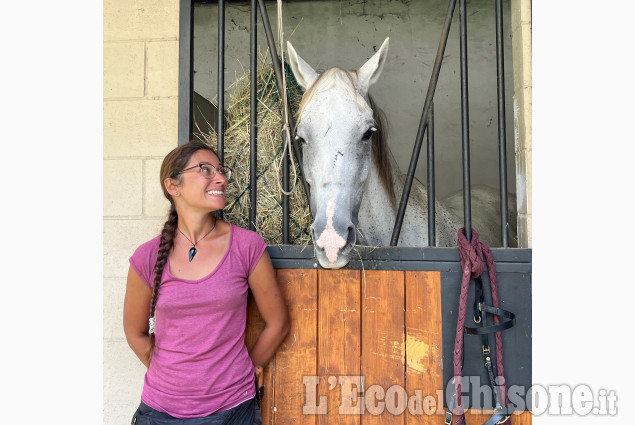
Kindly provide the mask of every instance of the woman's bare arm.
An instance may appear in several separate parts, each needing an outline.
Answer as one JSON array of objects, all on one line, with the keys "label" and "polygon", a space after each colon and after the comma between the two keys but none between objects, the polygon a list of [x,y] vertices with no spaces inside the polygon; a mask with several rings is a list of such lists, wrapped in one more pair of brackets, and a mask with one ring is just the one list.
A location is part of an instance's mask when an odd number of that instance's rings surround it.
[{"label": "woman's bare arm", "polygon": [[274,270],[268,254],[265,250],[256,267],[248,279],[250,287],[261,316],[265,322],[265,327],[252,348],[250,354],[253,363],[257,370],[262,370],[267,364],[288,333],[290,328],[288,310],[278,284]]},{"label": "woman's bare arm", "polygon": [[123,325],[126,338],[129,345],[133,351],[147,368],[150,360],[146,358],[146,352],[149,342],[149,308],[152,296],[152,290],[145,284],[132,267],[129,267],[126,290],[124,302]]}]

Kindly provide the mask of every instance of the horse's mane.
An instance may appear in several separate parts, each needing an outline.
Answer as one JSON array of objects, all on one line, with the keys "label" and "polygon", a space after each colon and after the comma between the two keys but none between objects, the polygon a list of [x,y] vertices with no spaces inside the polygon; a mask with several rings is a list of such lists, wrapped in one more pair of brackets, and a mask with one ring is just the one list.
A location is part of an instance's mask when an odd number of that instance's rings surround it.
[{"label": "horse's mane", "polygon": [[380,178],[394,207],[397,203],[396,196],[392,179],[391,163],[386,140],[387,128],[387,123],[383,110],[376,105],[370,94],[367,94],[367,101],[373,112],[373,116],[377,130],[372,137],[372,159],[379,171]]},{"label": "horse's mane", "polygon": [[297,114],[296,128],[300,120],[306,104],[310,101],[317,91],[323,90],[335,86],[344,89],[349,92],[357,105],[363,110],[372,111],[373,117],[377,131],[373,133],[372,140],[372,159],[379,172],[380,181],[385,188],[390,199],[394,207],[397,203],[393,184],[390,160],[386,141],[387,125],[384,112],[376,105],[369,93],[365,99],[359,96],[356,87],[357,75],[357,71],[347,71],[334,67],[320,74],[316,80],[304,94],[300,103]]}]

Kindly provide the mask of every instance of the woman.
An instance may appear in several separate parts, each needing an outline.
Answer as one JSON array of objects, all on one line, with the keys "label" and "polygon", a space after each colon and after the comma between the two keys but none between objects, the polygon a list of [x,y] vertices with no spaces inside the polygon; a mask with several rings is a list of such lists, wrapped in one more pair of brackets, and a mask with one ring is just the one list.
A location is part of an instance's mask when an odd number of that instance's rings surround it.
[{"label": "woman", "polygon": [[[132,423],[175,424],[251,424],[260,419],[255,398],[255,374],[262,371],[289,330],[288,315],[264,241],[256,232],[243,229],[216,218],[213,213],[227,205],[224,196],[231,170],[221,164],[213,150],[204,143],[192,141],[175,149],[166,156],[161,166],[160,177],[164,194],[171,204],[168,218],[160,235],[138,247],[131,258],[124,304],[124,331],[130,347],[147,367],[140,406],[135,413]],[[248,288],[250,289],[266,326],[249,353],[244,343]]]}]

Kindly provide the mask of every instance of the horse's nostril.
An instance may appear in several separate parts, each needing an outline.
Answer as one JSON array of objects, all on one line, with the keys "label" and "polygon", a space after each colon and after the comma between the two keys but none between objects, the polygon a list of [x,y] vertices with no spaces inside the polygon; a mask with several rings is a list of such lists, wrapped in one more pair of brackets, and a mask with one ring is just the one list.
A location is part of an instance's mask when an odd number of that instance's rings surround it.
[{"label": "horse's nostril", "polygon": [[355,226],[351,225],[348,228],[347,245],[349,245],[354,246],[356,242],[356,231]]}]

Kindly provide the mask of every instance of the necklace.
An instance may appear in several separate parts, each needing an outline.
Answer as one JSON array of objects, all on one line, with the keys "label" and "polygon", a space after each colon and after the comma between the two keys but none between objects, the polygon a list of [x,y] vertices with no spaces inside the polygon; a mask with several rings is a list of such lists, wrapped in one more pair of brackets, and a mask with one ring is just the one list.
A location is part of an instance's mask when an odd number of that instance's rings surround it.
[{"label": "necklace", "polygon": [[189,253],[189,261],[191,262],[196,254],[197,252],[196,246],[199,242],[213,231],[216,225],[217,220],[215,218],[213,227],[203,236],[198,240],[196,242],[192,242],[177,226],[177,229],[189,242],[193,244],[192,248],[190,248]]}]

